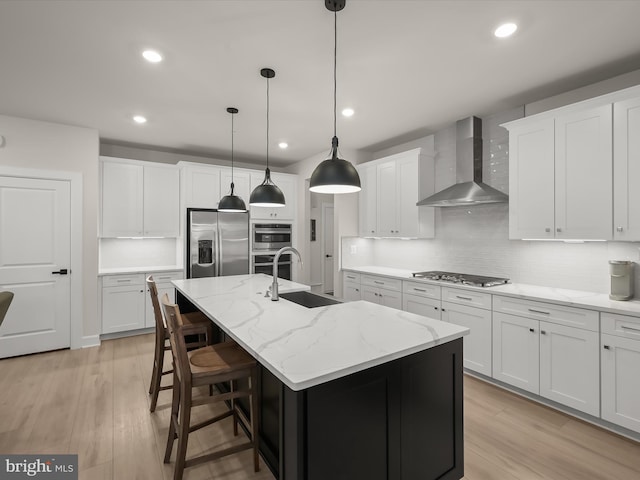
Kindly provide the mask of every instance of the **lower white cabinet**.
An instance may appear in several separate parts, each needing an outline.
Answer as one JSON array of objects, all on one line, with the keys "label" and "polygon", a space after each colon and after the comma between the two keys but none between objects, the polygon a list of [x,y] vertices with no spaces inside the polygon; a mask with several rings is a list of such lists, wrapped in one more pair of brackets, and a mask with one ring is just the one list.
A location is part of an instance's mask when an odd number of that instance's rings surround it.
[{"label": "lower white cabinet", "polygon": [[[494,296],[493,331],[493,378],[594,416],[600,416],[600,387],[597,312],[571,307],[559,306],[533,301]],[[543,316],[546,320],[537,320]]]},{"label": "lower white cabinet", "polygon": [[362,299],[361,290],[361,277],[359,273],[351,272],[343,272],[343,301],[356,301]]},{"label": "lower white cabinet", "polygon": [[440,300],[436,300],[412,294],[403,293],[402,304],[402,310],[438,320],[441,320],[441,304]]},{"label": "lower white cabinet", "polygon": [[535,394],[539,394],[539,346],[538,321],[513,315],[493,312],[493,378],[499,380]]},{"label": "lower white cabinet", "polygon": [[600,349],[601,359],[601,402],[602,410],[601,415],[603,419],[640,433],[640,319],[623,315],[607,314],[603,313],[601,321],[602,332]]},{"label": "lower white cabinet", "polygon": [[[470,333],[464,337],[463,356],[463,367],[491,377],[492,365],[492,311],[485,309],[443,301],[442,304],[442,313],[441,320],[465,327],[470,328]],[[464,293],[460,296],[465,296]]]},{"label": "lower white cabinet", "polygon": [[402,293],[398,291],[366,285],[362,285],[361,289],[362,291],[362,300],[380,304],[386,306],[400,310],[402,309]]},{"label": "lower white cabinet", "polygon": [[[102,277],[102,334],[108,334],[154,327],[155,323],[153,309],[149,292],[146,285],[146,279],[149,274],[121,274],[117,275],[106,275]],[[171,271],[169,272],[156,272],[152,273],[158,287],[159,299],[165,293],[169,294],[170,299],[175,300],[174,286],[170,282],[175,279],[180,279],[184,276],[181,271]]]}]

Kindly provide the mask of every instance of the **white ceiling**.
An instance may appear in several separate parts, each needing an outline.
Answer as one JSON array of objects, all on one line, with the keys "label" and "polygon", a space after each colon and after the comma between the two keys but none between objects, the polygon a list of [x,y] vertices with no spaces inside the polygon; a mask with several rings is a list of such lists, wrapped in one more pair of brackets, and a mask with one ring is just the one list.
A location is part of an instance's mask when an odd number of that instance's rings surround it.
[{"label": "white ceiling", "polygon": [[[98,129],[103,141],[228,159],[230,148],[230,119],[225,107],[236,106],[240,111],[235,120],[236,157],[251,162],[263,162],[266,146],[266,81],[258,74],[261,67],[275,68],[276,76],[271,82],[270,161],[282,166],[329,150],[332,134],[333,14],[324,8],[324,0],[126,1],[0,0],[0,113]],[[357,112],[352,118],[337,118],[340,146],[373,151],[423,136],[470,114],[487,115],[640,68],[640,1],[541,1],[458,1],[348,0],[345,10],[338,13],[338,107],[352,106]],[[491,34],[497,25],[509,19],[520,24],[514,37],[502,41]],[[162,51],[166,60],[160,64],[149,64],[140,57],[142,49],[151,47]],[[149,117],[146,126],[135,125],[130,118],[137,112]],[[291,146],[284,152],[275,145],[284,139]]]}]

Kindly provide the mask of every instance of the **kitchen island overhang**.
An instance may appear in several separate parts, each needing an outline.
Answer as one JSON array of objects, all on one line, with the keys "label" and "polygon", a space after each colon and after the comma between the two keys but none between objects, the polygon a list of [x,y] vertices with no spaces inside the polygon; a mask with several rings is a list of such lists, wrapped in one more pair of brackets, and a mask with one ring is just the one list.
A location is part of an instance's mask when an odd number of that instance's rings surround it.
[{"label": "kitchen island overhang", "polygon": [[[265,459],[278,478],[289,480],[318,479],[396,479],[461,478],[463,474],[462,389],[462,336],[469,332],[466,328],[362,301],[309,309],[282,299],[276,303],[264,295],[272,279],[264,274],[173,281],[181,296],[211,318],[224,334],[237,342],[258,360],[262,367],[261,450]],[[281,293],[308,290],[306,285],[279,280]]]}]

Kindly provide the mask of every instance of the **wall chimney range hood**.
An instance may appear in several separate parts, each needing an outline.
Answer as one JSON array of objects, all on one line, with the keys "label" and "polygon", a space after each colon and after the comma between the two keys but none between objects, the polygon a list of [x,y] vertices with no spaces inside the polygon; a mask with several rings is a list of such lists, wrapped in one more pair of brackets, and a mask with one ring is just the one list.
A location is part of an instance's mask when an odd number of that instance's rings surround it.
[{"label": "wall chimney range hood", "polygon": [[463,206],[491,203],[502,203],[508,201],[508,196],[502,192],[482,182],[482,158],[483,154],[482,131],[482,120],[477,117],[470,117],[456,122],[456,173],[457,183],[418,202],[418,206],[446,207]]}]

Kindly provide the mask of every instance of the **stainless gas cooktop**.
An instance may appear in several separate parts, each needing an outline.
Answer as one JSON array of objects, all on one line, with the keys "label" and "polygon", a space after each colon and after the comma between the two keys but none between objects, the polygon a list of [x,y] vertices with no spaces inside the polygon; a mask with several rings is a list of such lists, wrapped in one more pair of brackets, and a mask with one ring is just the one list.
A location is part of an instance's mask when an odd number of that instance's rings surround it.
[{"label": "stainless gas cooktop", "polygon": [[425,272],[416,272],[411,275],[416,278],[466,285],[481,287],[488,287],[505,284],[509,282],[509,279],[504,278],[483,276],[459,273],[436,271],[429,271]]}]

